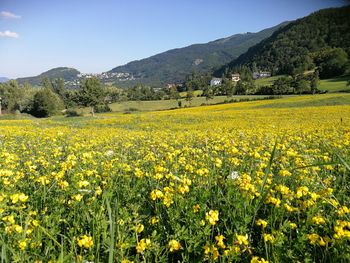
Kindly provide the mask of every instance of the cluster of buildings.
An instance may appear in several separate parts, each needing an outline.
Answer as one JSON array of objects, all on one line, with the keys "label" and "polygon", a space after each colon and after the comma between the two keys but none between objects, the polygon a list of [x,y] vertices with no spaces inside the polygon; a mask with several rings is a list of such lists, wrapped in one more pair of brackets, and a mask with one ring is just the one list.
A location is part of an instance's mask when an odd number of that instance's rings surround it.
[{"label": "cluster of buildings", "polygon": [[[252,76],[254,80],[256,79],[269,77],[271,76],[271,72],[265,71],[260,71],[258,72],[253,72]],[[212,78],[210,82],[210,85],[211,87],[221,85],[222,83],[222,78]],[[240,82],[240,75],[239,73],[235,73],[231,75],[231,79],[232,83],[237,83],[239,80]]]},{"label": "cluster of buildings", "polygon": [[121,72],[104,72],[100,74],[86,73],[80,73],[77,77],[81,79],[83,79],[95,77],[101,80],[105,80],[103,81],[110,80],[114,80],[123,81],[132,80],[136,79],[129,73]]}]

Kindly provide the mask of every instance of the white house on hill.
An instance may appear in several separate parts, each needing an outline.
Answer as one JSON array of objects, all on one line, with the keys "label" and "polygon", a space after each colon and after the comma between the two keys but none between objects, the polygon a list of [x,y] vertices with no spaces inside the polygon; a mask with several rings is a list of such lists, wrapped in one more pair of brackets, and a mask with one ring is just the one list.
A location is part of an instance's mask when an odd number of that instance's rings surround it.
[{"label": "white house on hill", "polygon": [[240,74],[236,73],[234,74],[232,74],[232,79],[231,77],[232,82],[236,82],[240,81]]},{"label": "white house on hill", "polygon": [[213,86],[211,87],[221,85],[222,81],[222,79],[220,78],[212,78],[210,82],[210,86]]}]

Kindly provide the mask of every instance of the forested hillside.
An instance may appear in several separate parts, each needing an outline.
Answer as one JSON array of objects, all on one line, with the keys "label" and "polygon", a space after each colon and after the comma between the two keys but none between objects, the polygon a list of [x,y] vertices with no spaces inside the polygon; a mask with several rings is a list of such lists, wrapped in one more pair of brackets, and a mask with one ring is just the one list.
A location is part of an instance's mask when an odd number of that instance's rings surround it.
[{"label": "forested hillside", "polygon": [[248,48],[268,37],[275,31],[281,27],[285,26],[289,22],[285,22],[274,27],[269,28],[256,33],[237,34],[229,37],[217,40],[204,44],[197,44],[182,48],[170,50],[145,59],[131,62],[125,65],[114,68],[110,72],[117,72],[128,73],[134,76],[136,80],[132,82],[120,82],[120,84],[126,85],[134,83],[155,84],[160,84],[178,82],[184,81],[186,77],[194,70],[199,74],[211,73],[213,69],[219,68],[248,50]]},{"label": "forested hillside", "polygon": [[326,9],[314,13],[306,17],[297,20],[278,30],[268,38],[256,45],[224,67],[215,72],[217,76],[229,68],[233,68],[241,66],[247,66],[254,70],[266,70],[270,71],[274,74],[292,74],[296,72],[300,72],[320,66],[320,77],[330,77],[340,73],[336,72],[330,74],[326,73],[322,74],[322,70],[329,72],[328,67],[340,67],[342,71],[346,63],[350,48],[350,6]]}]

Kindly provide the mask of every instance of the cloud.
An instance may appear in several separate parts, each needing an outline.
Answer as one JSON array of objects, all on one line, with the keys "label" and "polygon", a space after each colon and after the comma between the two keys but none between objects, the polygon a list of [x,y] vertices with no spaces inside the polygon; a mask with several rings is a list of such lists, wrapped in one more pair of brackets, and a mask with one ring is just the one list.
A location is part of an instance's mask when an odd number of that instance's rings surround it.
[{"label": "cloud", "polygon": [[0,30],[0,37],[5,37],[14,38],[18,38],[19,36],[19,34],[15,32],[12,32],[8,30],[1,32]]},{"label": "cloud", "polygon": [[2,18],[11,19],[19,19],[22,17],[20,16],[7,11],[2,11],[1,10],[0,15]]}]

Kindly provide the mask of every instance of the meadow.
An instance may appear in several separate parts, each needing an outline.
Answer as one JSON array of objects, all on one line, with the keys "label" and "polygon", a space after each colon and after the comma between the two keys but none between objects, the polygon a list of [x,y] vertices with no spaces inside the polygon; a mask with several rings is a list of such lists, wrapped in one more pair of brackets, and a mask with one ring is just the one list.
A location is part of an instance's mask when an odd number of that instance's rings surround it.
[{"label": "meadow", "polygon": [[90,117],[35,119],[0,119],[0,254],[1,262],[249,262],[350,262],[350,205],[349,188],[350,162],[350,95],[326,94],[198,107],[154,112],[110,113]]},{"label": "meadow", "polygon": [[[319,80],[319,84],[318,89],[323,92],[335,93],[338,92],[350,92],[350,87],[346,84],[348,83],[346,82],[350,80],[350,75],[345,75],[347,76],[342,76],[334,78],[329,79],[325,79]],[[263,78],[255,80],[255,84],[258,86],[268,86],[272,85],[274,81],[281,77],[287,76],[285,75],[277,75],[279,76],[274,76],[266,78]]]}]

